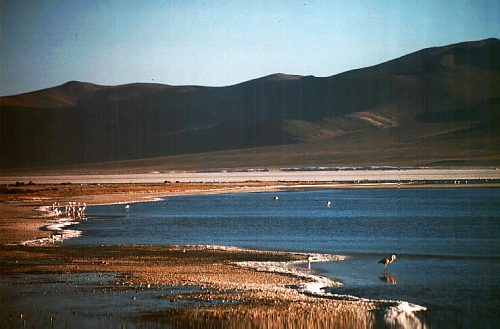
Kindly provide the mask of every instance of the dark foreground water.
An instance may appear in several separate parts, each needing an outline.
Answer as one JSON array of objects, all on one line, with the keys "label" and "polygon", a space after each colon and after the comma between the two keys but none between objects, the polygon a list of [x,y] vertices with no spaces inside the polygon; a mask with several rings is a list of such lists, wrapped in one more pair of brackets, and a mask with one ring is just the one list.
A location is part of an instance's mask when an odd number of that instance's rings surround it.
[{"label": "dark foreground water", "polygon": [[[87,209],[89,219],[74,227],[83,231],[82,237],[64,242],[71,244],[202,244],[227,245],[251,248],[342,254],[353,256],[350,260],[333,263],[313,263],[313,269],[326,276],[341,280],[346,285],[334,291],[368,298],[406,300],[429,308],[423,316],[425,323],[438,327],[499,327],[500,318],[500,188],[468,188],[464,189],[377,189],[331,190],[299,192],[208,195],[168,197],[164,201],[132,204],[127,211],[123,205],[98,206]],[[386,274],[378,260],[396,253],[398,257]],[[274,195],[280,196],[278,201],[273,200]],[[326,207],[330,199],[332,207]]]}]

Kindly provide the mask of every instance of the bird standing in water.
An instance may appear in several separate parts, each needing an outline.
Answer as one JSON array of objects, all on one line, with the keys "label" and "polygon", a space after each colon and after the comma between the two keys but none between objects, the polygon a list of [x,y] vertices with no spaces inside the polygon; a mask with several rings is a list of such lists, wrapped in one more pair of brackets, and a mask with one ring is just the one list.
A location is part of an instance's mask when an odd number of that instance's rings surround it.
[{"label": "bird standing in water", "polygon": [[384,269],[386,270],[388,265],[392,264],[397,257],[395,256],[397,255],[392,255],[391,258],[384,258],[377,263],[385,264],[384,265]]}]

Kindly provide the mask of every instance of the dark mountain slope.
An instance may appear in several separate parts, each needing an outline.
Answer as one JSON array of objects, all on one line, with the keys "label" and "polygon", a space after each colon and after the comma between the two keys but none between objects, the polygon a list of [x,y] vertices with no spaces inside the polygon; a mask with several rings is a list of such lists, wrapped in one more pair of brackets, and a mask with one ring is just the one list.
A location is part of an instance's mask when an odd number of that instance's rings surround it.
[{"label": "dark mountain slope", "polygon": [[[446,160],[456,157],[473,163],[475,159],[500,160],[499,149],[500,43],[496,38],[441,47],[425,49],[382,64],[325,78],[277,74],[226,87],[174,86],[151,84],[134,84],[119,86],[100,86],[72,81],[61,86],[21,95],[0,98],[0,166],[4,168],[55,166],[137,159],[164,156],[297,144],[304,155],[312,152],[317,165],[363,160],[358,155],[349,157],[343,150],[356,147],[373,151],[363,162],[391,161],[388,149],[397,149],[393,161],[402,163],[411,153],[412,163],[427,163],[441,160],[427,157],[429,149],[446,149]],[[267,152],[255,165],[264,166],[284,162]],[[287,158],[286,150],[297,150],[285,147],[276,156]],[[478,154],[477,145],[482,145]]]}]

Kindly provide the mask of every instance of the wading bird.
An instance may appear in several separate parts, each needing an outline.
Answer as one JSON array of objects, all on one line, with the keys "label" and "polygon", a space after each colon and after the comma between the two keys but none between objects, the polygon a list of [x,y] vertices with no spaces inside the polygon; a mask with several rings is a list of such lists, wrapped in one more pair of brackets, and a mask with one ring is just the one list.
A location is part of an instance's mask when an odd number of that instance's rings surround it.
[{"label": "wading bird", "polygon": [[396,259],[396,255],[392,255],[391,258],[385,258],[381,259],[378,263],[384,264],[384,269],[386,270],[388,265],[392,264],[395,259]]}]

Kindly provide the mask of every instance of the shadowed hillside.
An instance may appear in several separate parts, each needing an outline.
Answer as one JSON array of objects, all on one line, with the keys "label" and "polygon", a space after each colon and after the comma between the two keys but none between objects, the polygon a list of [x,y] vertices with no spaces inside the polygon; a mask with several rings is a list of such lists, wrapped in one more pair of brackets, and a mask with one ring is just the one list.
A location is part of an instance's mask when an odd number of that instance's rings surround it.
[{"label": "shadowed hillside", "polygon": [[[0,98],[0,165],[2,169],[49,167],[162,157],[144,162],[183,168],[183,161],[187,168],[303,165],[368,164],[426,165],[433,164],[495,164],[500,162],[500,40],[488,39],[482,41],[425,49],[382,64],[323,78],[277,74],[226,87],[174,86],[152,84],[133,84],[118,86],[101,86],[79,82],[69,82],[60,86],[30,93]],[[198,159],[202,162],[197,167],[194,154],[203,153]]]}]

